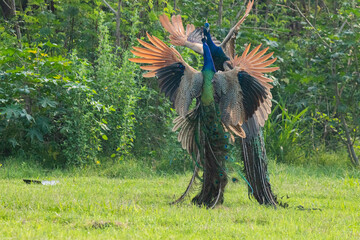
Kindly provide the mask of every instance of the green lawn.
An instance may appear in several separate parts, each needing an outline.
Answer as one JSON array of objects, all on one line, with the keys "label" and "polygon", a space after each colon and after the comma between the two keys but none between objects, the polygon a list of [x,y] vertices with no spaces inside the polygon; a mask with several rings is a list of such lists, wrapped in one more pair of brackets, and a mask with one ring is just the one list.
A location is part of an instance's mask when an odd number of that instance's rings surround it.
[{"label": "green lawn", "polygon": [[[360,239],[360,174],[358,170],[350,169],[344,170],[328,167],[299,167],[274,164],[270,165],[271,179],[275,192],[280,196],[290,196],[282,198],[291,206],[286,209],[275,209],[258,205],[254,200],[249,200],[245,183],[229,183],[226,191],[224,204],[212,210],[192,206],[189,199],[177,206],[169,206],[168,202],[180,195],[187,185],[190,175],[171,175],[164,177],[156,174],[142,178],[126,179],[89,176],[73,173],[63,174],[59,171],[47,173],[41,177],[50,180],[58,179],[61,183],[55,186],[29,185],[22,182],[19,171],[12,176],[3,166],[0,170],[0,239]],[[322,210],[298,210],[299,205],[309,208],[319,208]],[[34,177],[34,173],[23,173],[29,177]]]}]

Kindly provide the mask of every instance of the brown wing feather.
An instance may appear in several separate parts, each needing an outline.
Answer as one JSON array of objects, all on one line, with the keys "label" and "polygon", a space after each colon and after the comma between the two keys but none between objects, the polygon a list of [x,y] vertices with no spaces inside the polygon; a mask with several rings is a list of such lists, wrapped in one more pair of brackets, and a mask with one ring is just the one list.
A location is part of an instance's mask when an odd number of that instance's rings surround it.
[{"label": "brown wing feather", "polygon": [[179,53],[174,49],[167,46],[162,41],[155,37],[147,34],[148,39],[152,44],[147,43],[139,39],[138,38],[138,42],[146,48],[133,47],[137,51],[130,51],[135,55],[142,58],[130,58],[129,61],[140,63],[145,63],[152,64],[149,66],[142,66],[143,69],[151,71],[144,74],[143,77],[154,77],[158,69],[165,67],[178,62],[181,62],[184,66],[189,67],[184,61]]},{"label": "brown wing feather", "polygon": [[244,16],[235,24],[235,26],[231,28],[229,32],[220,45],[221,46],[228,52],[228,55],[232,57],[233,55],[231,51],[231,49],[234,49],[234,46],[228,46],[226,45],[230,44],[234,45],[234,41],[230,41],[230,39],[234,39],[236,36],[240,28],[240,26],[244,21],[249,14],[251,10],[254,3],[254,0],[249,0],[249,2],[248,2]]},{"label": "brown wing feather", "polygon": [[265,121],[268,119],[268,115],[271,113],[272,101],[271,102],[272,97],[271,93],[269,89],[267,89],[267,97],[264,101],[264,102],[260,104],[259,108],[255,111],[254,115],[256,116],[258,124],[262,127],[265,125]]},{"label": "brown wing feather", "polygon": [[[185,32],[182,21],[180,15],[175,16],[174,14],[171,19],[172,23],[170,21],[166,14],[164,14],[159,17],[160,22],[166,31],[170,33],[170,43],[176,46],[184,46],[186,42],[187,37],[189,33],[186,30],[186,34]],[[187,30],[192,27],[188,25]]]},{"label": "brown wing feather", "polygon": [[174,126],[172,130],[172,131],[176,131],[180,129],[178,136],[178,141],[181,142],[182,148],[188,151],[188,153],[192,154],[193,152],[197,150],[197,144],[196,146],[194,135],[198,124],[196,120],[198,113],[198,107],[196,107],[188,113],[185,117],[181,116],[179,116],[173,120]]},{"label": "brown wing feather", "polygon": [[222,118],[222,123],[234,134],[240,137],[245,137],[245,133],[241,127],[241,125],[245,120],[245,116],[246,116],[243,103],[243,93],[241,88],[238,82],[237,75],[238,69],[232,69],[234,70],[223,72],[217,72],[214,76],[213,80],[213,84],[216,96],[219,98],[219,106]]},{"label": "brown wing feather", "polygon": [[161,56],[161,54],[153,51],[151,50],[150,50],[143,48],[133,46],[133,49],[136,51],[141,52],[146,54],[150,54],[154,56]]},{"label": "brown wing feather", "polygon": [[[231,131],[236,134],[236,127],[242,125],[249,118],[253,116],[258,124],[263,127],[271,111],[272,102],[271,101],[272,97],[270,90],[273,86],[268,83],[273,81],[272,80],[264,76],[264,73],[272,72],[279,69],[278,67],[268,67],[276,61],[276,58],[268,60],[274,53],[271,53],[264,55],[269,48],[259,51],[261,44],[250,51],[251,45],[249,44],[245,49],[241,57],[236,56],[230,60],[233,70],[216,73],[213,81],[216,94],[219,98],[219,105],[222,112],[223,122]],[[238,73],[243,71],[249,74],[259,82],[263,86],[265,91],[261,101],[261,99],[259,99],[258,105],[253,113],[247,113],[245,110],[246,106],[244,104],[243,100],[245,96],[239,84],[241,79],[238,80]],[[242,135],[242,131],[237,131],[237,135]],[[244,86],[246,90],[249,87]]]},{"label": "brown wing feather", "polygon": [[240,57],[236,56],[230,60],[232,66],[240,71],[245,71],[256,79],[260,83],[265,87],[266,94],[266,98],[259,106],[254,113],[254,118],[256,118],[258,124],[263,127],[271,111],[272,101],[271,103],[272,96],[270,90],[273,86],[268,83],[274,81],[264,76],[264,73],[269,73],[275,71],[279,69],[278,67],[268,67],[271,65],[278,59],[275,58],[268,60],[273,54],[273,52],[266,54],[268,47],[260,51],[258,50],[261,48],[261,44],[256,47],[250,52],[251,45],[249,43]]},{"label": "brown wing feather", "polygon": [[[133,59],[128,59],[131,61],[137,63],[165,63],[165,61],[161,60],[153,59],[137,58],[131,58]],[[135,52],[134,55],[136,55]]]},{"label": "brown wing feather", "polygon": [[185,46],[197,52],[198,53],[202,54],[202,44],[200,43],[189,41],[188,37],[191,33],[195,31],[195,29],[194,25],[190,24],[188,24],[185,31],[182,21],[181,16],[179,15],[173,15],[171,19],[171,23],[170,21],[166,14],[164,14],[159,17],[160,22],[166,31],[170,33],[169,40],[170,38],[170,43],[176,46]]},{"label": "brown wing feather", "polygon": [[236,56],[230,60],[231,64],[234,68],[236,67],[248,73],[252,76],[256,78],[261,84],[267,88],[272,88],[273,86],[267,83],[274,81],[264,76],[264,73],[269,73],[275,71],[279,69],[279,67],[268,67],[278,59],[276,58],[268,60],[274,53],[272,52],[268,54],[264,55],[269,48],[265,48],[265,49],[259,52],[257,51],[261,48],[261,44],[255,48],[249,53],[250,48],[251,44],[248,44],[241,57]]},{"label": "brown wing feather", "polygon": [[[201,94],[203,79],[202,73],[197,71],[188,65],[174,48],[169,47],[159,39],[154,36],[146,35],[152,44],[147,43],[141,40],[137,41],[146,48],[133,47],[135,48],[130,52],[141,58],[132,58],[128,60],[130,61],[138,63],[146,63],[151,65],[141,66],[142,69],[150,71],[142,75],[147,78],[158,76],[159,84],[161,90],[170,98],[180,116],[185,116],[188,112],[189,107],[193,99]],[[177,26],[180,32],[184,30],[180,27],[181,19],[175,17]]]},{"label": "brown wing feather", "polygon": [[266,48],[262,50],[258,53],[256,54],[250,59],[249,60],[257,59],[260,60],[261,58],[259,57],[261,57],[266,53],[269,48],[270,47],[266,47]]}]

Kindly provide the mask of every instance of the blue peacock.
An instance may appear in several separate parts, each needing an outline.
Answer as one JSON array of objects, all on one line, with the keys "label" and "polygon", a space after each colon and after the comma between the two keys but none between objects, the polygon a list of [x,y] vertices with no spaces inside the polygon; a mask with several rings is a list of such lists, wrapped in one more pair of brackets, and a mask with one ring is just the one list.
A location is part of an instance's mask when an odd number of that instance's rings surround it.
[{"label": "blue peacock", "polygon": [[[196,28],[190,24],[184,29],[180,15],[173,16],[170,22],[166,15],[160,16],[160,21],[165,29],[170,33],[170,42],[174,45],[188,47],[203,55],[204,65],[201,72],[194,69],[184,61],[180,54],[174,48],[170,47],[154,36],[147,34],[150,43],[137,39],[144,48],[134,47],[133,54],[141,58],[128,59],[133,62],[150,64],[140,68],[150,71],[142,76],[147,77],[157,77],[160,88],[172,102],[179,116],[174,120],[174,131],[179,131],[178,138],[182,145],[192,157],[194,164],[194,172],[186,191],[174,203],[180,202],[188,195],[196,180],[201,179],[201,191],[191,200],[195,204],[211,208],[224,201],[224,190],[228,182],[226,162],[233,162],[229,153],[235,142],[233,137],[240,137],[246,178],[251,193],[260,204],[277,205],[276,196],[272,193],[267,174],[266,154],[261,130],[271,110],[270,79],[266,78],[263,73],[275,71],[276,67],[268,68],[276,59],[266,60],[271,57],[272,53],[265,55],[267,48],[259,52],[261,45],[257,47],[249,53],[250,43],[241,56],[234,56],[234,39],[241,24],[249,13],[254,1],[250,1],[244,16],[230,31],[221,44],[210,35],[210,26],[207,22],[203,28]],[[195,98],[196,104],[195,109],[188,109]],[[198,176],[202,170],[202,177]]]}]

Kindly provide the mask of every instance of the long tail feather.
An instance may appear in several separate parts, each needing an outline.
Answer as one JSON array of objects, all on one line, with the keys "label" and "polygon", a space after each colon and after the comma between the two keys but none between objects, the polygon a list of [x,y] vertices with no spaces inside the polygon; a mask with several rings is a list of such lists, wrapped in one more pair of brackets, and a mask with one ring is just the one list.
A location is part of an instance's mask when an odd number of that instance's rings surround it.
[{"label": "long tail feather", "polygon": [[187,150],[191,155],[196,166],[191,180],[185,192],[173,203],[177,203],[183,200],[194,184],[196,175],[198,177],[198,170],[202,169],[202,176],[201,191],[191,201],[198,206],[205,206],[208,208],[212,208],[219,203],[224,201],[223,193],[228,181],[225,166],[225,161],[229,158],[228,153],[230,149],[230,134],[226,132],[221,121],[218,108],[214,105],[208,106],[203,106],[199,104],[184,117],[179,117],[174,120],[175,125],[173,130],[179,130],[178,140],[181,142],[183,148]]},{"label": "long tail feather", "polygon": [[219,203],[223,203],[224,199],[224,190],[227,184],[228,179],[225,167],[225,161],[229,158],[228,154],[230,147],[230,134],[226,133],[222,125],[220,116],[216,113],[219,111],[213,107],[215,106],[205,106],[200,110],[202,110],[201,132],[200,145],[203,149],[199,149],[205,154],[202,158],[203,176],[202,188],[200,193],[193,198],[192,202],[197,205],[201,206],[203,205],[208,208],[212,208]]},{"label": "long tail feather", "polygon": [[[241,139],[242,143],[243,151],[242,150],[246,178],[249,184],[249,195],[252,195],[260,204],[269,205],[276,207],[278,204],[277,197],[273,194],[269,180],[267,169],[267,158],[266,154],[265,145],[261,129],[260,128],[256,136],[250,135],[246,137],[248,138]],[[247,126],[243,128],[247,131]]]},{"label": "long tail feather", "polygon": [[188,185],[188,186],[183,194],[176,200],[170,203],[171,205],[179,203],[183,201],[184,199],[189,193],[192,188],[193,184],[195,183],[196,177],[197,177],[199,168],[196,166],[195,166],[193,174],[191,179]]}]

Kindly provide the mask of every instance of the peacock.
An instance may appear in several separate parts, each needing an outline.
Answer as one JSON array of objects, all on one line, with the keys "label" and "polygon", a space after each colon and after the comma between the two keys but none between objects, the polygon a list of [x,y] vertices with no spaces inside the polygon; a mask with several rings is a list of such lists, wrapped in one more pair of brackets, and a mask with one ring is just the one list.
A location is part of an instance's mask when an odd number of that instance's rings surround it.
[{"label": "peacock", "polygon": [[[240,59],[235,56],[235,39],[241,25],[250,12],[253,5],[254,1],[249,1],[244,16],[231,29],[225,38],[221,43],[212,37],[210,33],[210,25],[206,22],[204,27],[195,29],[194,25],[188,24],[185,32],[180,15],[172,16],[171,23],[165,14],[160,17],[160,21],[165,30],[170,33],[170,41],[173,45],[188,47],[198,53],[203,54],[203,51],[200,39],[202,32],[206,37],[206,41],[211,53],[214,63],[216,71],[230,70],[234,67],[228,63],[230,59],[233,63],[235,58],[237,58],[237,63],[242,66],[246,64],[252,64],[252,67],[248,67],[246,73],[258,79],[263,80],[268,92],[268,103],[271,108],[271,95],[269,90],[273,86],[267,83],[272,81],[265,77],[262,73],[276,71],[279,68],[263,68],[275,62],[276,58],[264,63],[268,59],[274,54],[272,53],[263,56],[268,49],[267,48],[257,53],[261,45],[257,47],[246,57],[243,55]],[[246,138],[240,138],[245,175],[248,185],[249,193],[261,204],[271,205],[276,206],[278,203],[275,196],[272,192],[267,173],[267,159],[262,129],[267,118],[267,114],[262,112],[260,108],[254,116],[247,119],[242,126],[246,134]],[[250,43],[245,51],[249,52]],[[240,63],[245,59],[249,62]]]},{"label": "peacock", "polygon": [[[174,107],[179,115],[174,121],[174,131],[179,130],[178,139],[191,156],[195,164],[193,176],[185,192],[176,202],[181,201],[189,192],[201,168],[203,174],[201,178],[202,186],[201,191],[191,201],[200,206],[214,207],[218,203],[222,203],[224,199],[223,194],[228,181],[226,161],[231,161],[230,150],[233,146],[233,136],[245,138],[246,134],[242,127],[245,122],[255,116],[264,122],[271,110],[271,95],[268,87],[270,79],[261,77],[259,73],[273,70],[265,67],[272,64],[273,60],[264,62],[265,57],[260,58],[267,50],[255,54],[261,46],[256,48],[248,54],[250,48],[250,44],[241,57],[236,56],[227,63],[229,69],[223,72],[216,70],[208,44],[209,38],[205,35],[202,39],[202,52],[204,56],[204,65],[201,72],[197,71],[187,64],[175,49],[169,47],[156,37],[146,34],[151,44],[138,39],[139,43],[145,48],[134,47],[133,54],[142,58],[133,58],[128,60],[135,62],[151,64],[140,68],[150,71],[142,76],[147,77],[157,77],[161,91],[173,102]],[[189,107],[195,98],[196,107],[189,111]],[[260,77],[256,78],[252,74]]]}]

